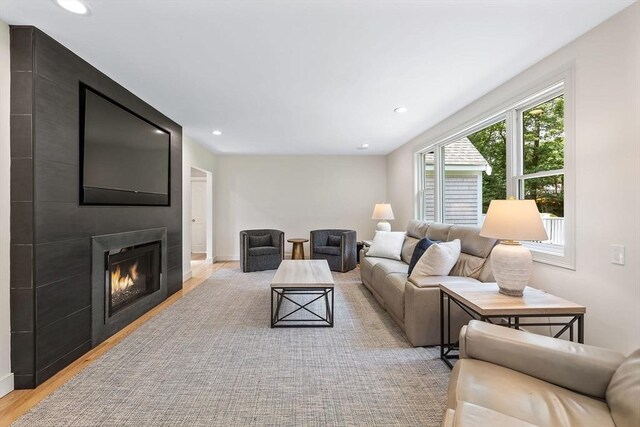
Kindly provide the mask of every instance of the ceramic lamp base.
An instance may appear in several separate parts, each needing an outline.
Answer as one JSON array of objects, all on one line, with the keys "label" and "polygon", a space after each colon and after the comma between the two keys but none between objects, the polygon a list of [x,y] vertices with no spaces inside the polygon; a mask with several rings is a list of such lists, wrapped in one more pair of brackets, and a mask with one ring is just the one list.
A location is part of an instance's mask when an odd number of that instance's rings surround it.
[{"label": "ceramic lamp base", "polygon": [[491,265],[500,293],[511,296],[522,296],[531,276],[533,263],[531,252],[525,247],[518,242],[502,242],[493,249],[491,256]]},{"label": "ceramic lamp base", "polygon": [[381,221],[377,224],[376,231],[387,231],[387,232],[391,231],[391,226],[389,222],[385,221]]}]

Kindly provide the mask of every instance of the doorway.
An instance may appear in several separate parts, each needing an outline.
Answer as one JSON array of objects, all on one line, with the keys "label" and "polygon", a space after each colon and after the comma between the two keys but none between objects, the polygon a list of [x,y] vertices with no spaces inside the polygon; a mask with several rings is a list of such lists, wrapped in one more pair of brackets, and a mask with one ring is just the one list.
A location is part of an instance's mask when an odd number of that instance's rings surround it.
[{"label": "doorway", "polygon": [[208,229],[211,225],[208,220],[210,207],[207,202],[208,200],[207,187],[208,179],[207,172],[192,167],[190,175],[191,185],[191,213],[190,228],[191,246],[190,250],[191,258],[191,271],[205,264],[207,260],[208,250],[207,238],[209,234]]}]

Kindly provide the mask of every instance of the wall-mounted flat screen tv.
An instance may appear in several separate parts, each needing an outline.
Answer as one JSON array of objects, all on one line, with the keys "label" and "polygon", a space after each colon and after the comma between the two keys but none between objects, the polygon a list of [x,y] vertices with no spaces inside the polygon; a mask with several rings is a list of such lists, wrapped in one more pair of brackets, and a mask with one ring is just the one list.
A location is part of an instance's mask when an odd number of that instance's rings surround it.
[{"label": "wall-mounted flat screen tv", "polygon": [[169,206],[170,197],[170,133],[85,85],[80,86],[80,203],[86,205],[152,205]]}]

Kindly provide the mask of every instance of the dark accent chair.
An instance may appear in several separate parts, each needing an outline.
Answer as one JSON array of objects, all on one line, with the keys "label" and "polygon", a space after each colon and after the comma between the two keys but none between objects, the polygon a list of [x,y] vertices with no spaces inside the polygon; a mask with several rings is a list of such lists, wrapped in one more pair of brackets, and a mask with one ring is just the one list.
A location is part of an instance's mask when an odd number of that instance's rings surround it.
[{"label": "dark accent chair", "polygon": [[277,269],[284,258],[284,232],[278,230],[268,229],[259,229],[255,230],[244,230],[240,232],[240,261],[242,272],[248,272]]},{"label": "dark accent chair", "polygon": [[344,272],[349,271],[355,268],[357,263],[357,241],[356,232],[352,230],[328,229],[323,230],[315,230],[310,232],[310,259],[324,259],[328,261],[329,266],[332,271]]}]

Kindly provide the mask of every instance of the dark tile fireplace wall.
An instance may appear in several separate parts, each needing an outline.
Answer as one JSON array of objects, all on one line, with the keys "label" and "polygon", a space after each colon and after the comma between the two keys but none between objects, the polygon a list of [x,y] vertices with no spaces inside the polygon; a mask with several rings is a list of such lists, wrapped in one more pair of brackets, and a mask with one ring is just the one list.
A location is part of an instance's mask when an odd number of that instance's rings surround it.
[{"label": "dark tile fireplace wall", "polygon": [[[11,31],[11,295],[12,368],[17,388],[33,388],[91,349],[91,236],[167,227],[167,288],[169,296],[182,287],[181,186],[182,128],[35,27],[12,26]],[[79,85],[81,81],[165,129],[171,132],[171,207],[118,207],[78,206],[79,124]]]}]

